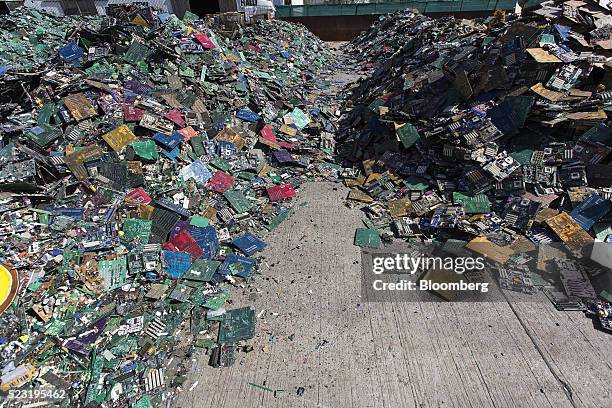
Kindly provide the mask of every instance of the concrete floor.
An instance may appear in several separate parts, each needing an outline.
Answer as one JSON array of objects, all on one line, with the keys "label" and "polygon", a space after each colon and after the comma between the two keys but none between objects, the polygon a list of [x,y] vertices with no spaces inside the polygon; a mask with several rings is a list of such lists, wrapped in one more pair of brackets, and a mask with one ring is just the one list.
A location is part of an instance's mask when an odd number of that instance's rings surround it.
[{"label": "concrete floor", "polygon": [[[264,253],[267,262],[248,288],[234,291],[233,306],[252,305],[264,315],[258,321],[256,337],[249,342],[255,350],[247,354],[242,353],[232,368],[215,369],[207,366],[208,356],[200,356],[175,405],[181,407],[249,408],[254,407],[386,407],[611,407],[612,361],[612,336],[595,330],[581,312],[557,312],[548,302],[510,303],[360,303],[360,250],[353,245],[354,230],[360,223],[360,210],[346,208],[342,202],[348,191],[338,183],[306,183],[301,187],[295,213],[267,237],[268,246]],[[260,384],[272,389],[285,389],[285,394],[275,398],[273,394],[248,384]],[[297,387],[305,387],[304,396],[297,396]]]}]

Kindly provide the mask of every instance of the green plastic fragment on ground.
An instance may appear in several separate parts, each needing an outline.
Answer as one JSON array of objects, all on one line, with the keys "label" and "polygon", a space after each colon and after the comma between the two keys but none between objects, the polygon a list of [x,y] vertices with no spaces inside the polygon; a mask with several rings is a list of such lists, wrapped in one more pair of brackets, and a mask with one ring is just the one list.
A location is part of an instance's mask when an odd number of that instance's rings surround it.
[{"label": "green plastic fragment on ground", "polygon": [[89,296],[93,296],[95,295],[94,292],[88,290],[82,287],[77,287],[76,290],[83,293],[87,294]]},{"label": "green plastic fragment on ground", "polygon": [[133,142],[131,145],[134,150],[134,153],[140,157],[146,160],[157,160],[159,156],[158,148],[154,141],[149,139],[150,140]]},{"label": "green plastic fragment on ground", "polygon": [[230,291],[224,288],[221,288],[218,293],[211,295],[206,295],[206,299],[201,305],[207,309],[216,310],[220,309],[225,303],[230,296]]},{"label": "green plastic fragment on ground", "polygon": [[217,156],[215,156],[210,159],[209,164],[219,169],[224,171],[228,171],[230,166],[227,162]]},{"label": "green plastic fragment on ground", "polygon": [[191,78],[195,78],[195,71],[192,69],[188,67],[181,67],[181,68],[179,71],[179,75],[184,77]]},{"label": "green plastic fragment on ground", "polygon": [[270,392],[273,392],[275,397],[277,397],[283,395],[285,390],[281,389],[272,389],[268,387],[261,385],[249,382],[249,385],[262,390]]},{"label": "green plastic fragment on ground", "polygon": [[65,231],[70,226],[74,223],[74,219],[70,217],[61,215],[59,216],[54,216],[50,228],[55,231]]},{"label": "green plastic fragment on ground", "polygon": [[409,148],[413,146],[420,138],[420,136],[416,128],[411,123],[406,123],[396,129],[396,133],[399,139],[405,148]]},{"label": "green plastic fragment on ground", "polygon": [[198,159],[200,157],[197,155],[192,151],[187,151],[187,156],[192,160],[186,160],[189,161],[194,161]]},{"label": "green plastic fragment on ground", "polygon": [[299,128],[297,129],[302,129],[307,126],[310,122],[310,120],[306,114],[300,109],[296,107],[294,109],[291,114],[291,118],[293,119],[293,123]]},{"label": "green plastic fragment on ground", "polygon": [[114,78],[117,72],[114,66],[105,61],[101,62],[96,62],[90,67],[85,69],[85,71],[89,77],[94,78]]},{"label": "green plastic fragment on ground", "polygon": [[151,55],[153,51],[150,48],[136,40],[133,40],[128,49],[124,55],[123,54],[123,59],[127,62],[136,65],[143,62],[147,57]]},{"label": "green plastic fragment on ground", "polygon": [[247,212],[252,208],[253,208],[254,204],[246,198],[242,192],[238,190],[227,190],[223,194],[230,204],[238,213],[242,213]]},{"label": "green plastic fragment on ground", "polygon": [[189,271],[183,275],[183,279],[195,281],[210,281],[221,263],[220,261],[209,260],[200,258],[193,262],[190,267]]},{"label": "green plastic fragment on ground", "polygon": [[287,210],[279,214],[274,218],[267,224],[265,226],[266,229],[270,231],[274,230],[276,228],[290,215],[291,211],[290,209]]},{"label": "green plastic fragment on ground", "polygon": [[486,213],[490,212],[490,203],[488,197],[484,194],[478,194],[471,196],[464,194],[460,192],[453,192],[453,203],[458,204],[462,204],[464,207],[465,213],[468,214]]},{"label": "green plastic fragment on ground", "polygon": [[539,41],[539,43],[540,47],[541,47],[547,44],[549,45],[553,45],[556,44],[554,35],[550,34],[541,34]]},{"label": "green plastic fragment on ground", "polygon": [[24,132],[24,136],[31,140],[41,147],[44,147],[62,135],[62,133],[60,129],[53,127],[49,125],[40,125],[36,127],[29,129]]},{"label": "green plastic fragment on ground", "polygon": [[187,90],[183,90],[178,92],[176,96],[179,103],[185,106],[192,106],[198,97],[192,92]]},{"label": "green plastic fragment on ground", "polygon": [[424,179],[414,176],[410,176],[404,180],[404,184],[409,190],[420,191],[426,190],[429,186],[429,182],[428,184]]},{"label": "green plastic fragment on ground", "polygon": [[196,215],[195,215],[190,218],[190,225],[192,225],[198,227],[205,227],[209,225],[209,219],[205,217]]},{"label": "green plastic fragment on ground", "polygon": [[257,177],[257,174],[251,172],[243,171],[242,171],[236,174],[237,179],[238,178],[249,181]]},{"label": "green plastic fragment on ground", "polygon": [[122,286],[125,282],[127,274],[127,264],[125,256],[121,256],[113,260],[100,260],[98,263],[98,272],[103,277],[105,290],[109,291]]},{"label": "green plastic fragment on ground", "polygon": [[140,243],[145,244],[149,244],[149,239],[151,232],[152,221],[134,218],[130,218],[125,220],[122,228],[124,232],[124,236],[123,238],[127,241],[133,241],[136,237],[140,238]]},{"label": "green plastic fragment on ground", "polygon": [[222,344],[234,344],[234,343],[252,338],[255,334],[255,310],[251,306],[227,311],[223,316],[223,320],[220,325],[219,331],[218,342]]},{"label": "green plastic fragment on ground", "polygon": [[99,388],[99,379],[102,374],[103,366],[104,364],[103,359],[97,356],[94,351],[93,361],[91,365],[90,376],[90,385],[87,390],[86,395],[86,405],[93,401],[101,404],[103,397],[107,394]]},{"label": "green plastic fragment on ground", "polygon": [[378,113],[378,109],[379,107],[384,105],[385,101],[386,100],[382,99],[378,98],[379,99],[375,99],[369,106],[368,104],[368,108],[370,111]]},{"label": "green plastic fragment on ground", "polygon": [[357,228],[355,234],[354,244],[359,247],[376,248],[380,248],[382,244],[380,236],[377,230],[369,228]]},{"label": "green plastic fragment on ground", "polygon": [[48,225],[49,223],[49,214],[45,213],[41,213],[40,215],[39,213],[39,221],[41,224]]},{"label": "green plastic fragment on ground", "polygon": [[41,109],[37,121],[38,125],[46,125],[50,123],[50,120],[53,115],[57,112],[57,109],[56,104],[52,103],[45,103]]},{"label": "green plastic fragment on ground", "polygon": [[27,288],[28,290],[33,292],[37,290],[42,284],[42,280],[41,282],[40,280],[33,283]]},{"label": "green plastic fragment on ground", "polygon": [[206,81],[202,81],[202,84],[205,89],[210,92],[216,92],[219,88],[220,87],[216,84]]},{"label": "green plastic fragment on ground", "polygon": [[113,337],[111,342],[113,346],[111,350],[112,353],[117,356],[121,356],[125,355],[129,353],[137,348],[138,338],[131,336],[126,337],[125,335],[123,336],[119,336]]},{"label": "green plastic fragment on ground", "polygon": [[62,273],[69,269],[71,269],[73,264],[81,264],[81,253],[76,249],[65,249],[62,261]]},{"label": "green plastic fragment on ground", "polygon": [[259,71],[255,71],[255,73],[259,78],[271,80],[273,79],[268,73]]},{"label": "green plastic fragment on ground", "polygon": [[510,156],[520,164],[522,165],[526,165],[531,163],[531,158],[533,154],[533,150],[531,149],[523,149],[518,151],[510,153]]},{"label": "green plastic fragment on ground", "polygon": [[206,154],[206,150],[204,149],[203,142],[207,139],[203,136],[194,136],[189,139],[189,143],[190,143],[194,152],[197,156],[201,156]]},{"label": "green plastic fragment on ground", "polygon": [[184,22],[188,22],[198,20],[200,17],[188,10],[184,13],[182,21]]},{"label": "green plastic fragment on ground", "polygon": [[46,329],[45,334],[51,336],[59,336],[62,332],[66,324],[66,322],[61,320],[53,320],[48,328]]}]

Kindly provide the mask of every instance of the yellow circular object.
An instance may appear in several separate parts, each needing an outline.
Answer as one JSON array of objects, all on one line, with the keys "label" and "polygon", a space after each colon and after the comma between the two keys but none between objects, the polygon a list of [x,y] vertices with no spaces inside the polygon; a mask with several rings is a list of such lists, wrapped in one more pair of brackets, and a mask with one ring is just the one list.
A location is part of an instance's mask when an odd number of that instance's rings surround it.
[{"label": "yellow circular object", "polygon": [[17,292],[19,282],[17,273],[13,270],[7,268],[0,263],[0,314],[2,314],[9,306],[13,300]]}]

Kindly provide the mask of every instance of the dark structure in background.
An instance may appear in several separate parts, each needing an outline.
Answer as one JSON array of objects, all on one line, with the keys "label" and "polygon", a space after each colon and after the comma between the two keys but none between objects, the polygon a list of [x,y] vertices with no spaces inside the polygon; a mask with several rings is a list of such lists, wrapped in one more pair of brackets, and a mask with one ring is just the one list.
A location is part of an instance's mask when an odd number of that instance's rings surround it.
[{"label": "dark structure in background", "polygon": [[63,10],[66,15],[97,15],[97,10],[94,1],[88,0],[62,0],[61,2]]},{"label": "dark structure in background", "polygon": [[202,16],[208,14],[220,13],[220,8],[219,1],[214,0],[210,1],[202,0],[189,0],[190,11],[199,16]]},{"label": "dark structure in background", "polygon": [[[324,41],[350,41],[361,32],[368,29],[372,23],[380,17],[379,15],[347,15],[345,16],[315,16],[293,17],[276,17],[276,18],[296,23],[304,24],[307,28]],[[492,14],[492,11],[483,11],[456,13],[424,13],[432,17],[454,16],[458,18],[475,18],[486,17]]]},{"label": "dark structure in background", "polygon": [[181,18],[183,17],[186,11],[190,10],[190,4],[189,0],[170,0],[174,14]]},{"label": "dark structure in background", "polygon": [[0,14],[7,14],[11,11],[18,7],[22,6],[25,3],[21,0],[3,0],[5,1],[0,1]]},{"label": "dark structure in background", "polygon": [[362,31],[368,29],[373,22],[378,19],[379,15],[353,15],[349,16],[318,16],[296,17],[284,17],[280,19],[296,23],[304,24],[307,28],[324,41],[349,41],[356,36]]},{"label": "dark structure in background", "polygon": [[234,12],[238,10],[237,1],[238,0],[216,0],[218,1],[213,1],[213,3],[218,3],[220,13],[221,12]]}]

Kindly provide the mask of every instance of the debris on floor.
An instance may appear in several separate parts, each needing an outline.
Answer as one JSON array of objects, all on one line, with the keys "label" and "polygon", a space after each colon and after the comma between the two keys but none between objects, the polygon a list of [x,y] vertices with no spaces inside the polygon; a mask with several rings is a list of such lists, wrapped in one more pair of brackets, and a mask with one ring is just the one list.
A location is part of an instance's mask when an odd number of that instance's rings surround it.
[{"label": "debris on floor", "polygon": [[337,179],[338,167],[332,164],[335,105],[322,91],[329,86],[322,78],[331,60],[323,43],[302,26],[280,21],[266,21],[229,31],[213,18],[202,20],[188,12],[183,20],[156,11],[143,3],[110,7],[106,17],[55,17],[23,7],[0,17],[0,80],[2,84],[0,132],[0,262],[11,296],[2,305],[0,347],[1,391],[47,386],[60,406],[165,406],[187,378],[187,364],[196,349],[207,350],[212,366],[231,366],[256,332],[254,308],[232,308],[232,287],[246,287],[258,271],[258,252],[266,247],[265,234],[287,219],[299,186],[308,179]]},{"label": "debris on floor", "polygon": [[255,388],[265,391],[270,392],[274,394],[274,397],[279,397],[283,395],[285,391],[282,389],[274,389],[264,386],[266,385],[261,385],[253,383],[249,383],[249,385]]},{"label": "debris on floor", "polygon": [[363,75],[348,98],[336,147],[343,162],[343,181],[351,190],[346,203],[364,210],[364,227],[356,230],[355,244],[366,247],[378,245],[373,238],[431,243],[438,254],[484,256],[497,272],[497,280],[502,287],[529,295],[542,288],[558,309],[585,310],[599,298],[611,302],[612,184],[611,148],[612,64],[609,5],[592,1],[547,2],[520,15],[498,12],[487,18],[470,20],[450,17],[432,19],[409,9],[382,17],[345,47],[344,64],[352,64],[355,71]]}]

